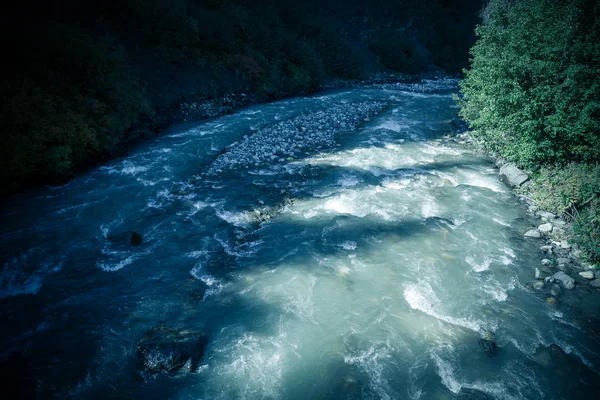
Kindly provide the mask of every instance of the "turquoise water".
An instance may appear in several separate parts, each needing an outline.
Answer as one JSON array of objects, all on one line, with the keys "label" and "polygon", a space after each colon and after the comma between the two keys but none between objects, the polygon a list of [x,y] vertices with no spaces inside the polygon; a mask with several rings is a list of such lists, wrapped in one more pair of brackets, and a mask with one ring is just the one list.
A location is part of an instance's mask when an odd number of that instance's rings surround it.
[{"label": "turquoise water", "polygon": [[[255,399],[431,399],[474,398],[521,399],[593,398],[597,392],[600,361],[598,301],[584,286],[560,296],[558,306],[545,303],[549,294],[528,289],[541,258],[538,240],[523,240],[523,233],[537,223],[499,181],[490,161],[447,137],[457,109],[451,97],[454,87],[446,81],[410,86],[379,86],[344,90],[251,107],[211,121],[175,126],[163,135],[132,150],[129,155],[90,172],[61,187],[44,188],[16,196],[3,205],[0,291],[2,308],[2,369],[22,378],[10,382],[36,398]],[[353,130],[336,129],[333,142],[318,149],[307,145],[292,158],[206,173],[233,143],[301,116],[309,121],[329,113],[335,106],[353,106],[376,101],[383,109]],[[210,340],[198,371],[155,375],[140,374],[135,363],[136,344],[145,332],[161,323],[177,329],[208,332]],[[112,238],[130,230],[140,232],[144,242],[136,248]],[[499,348],[490,358],[478,346],[478,339],[491,333]],[[567,355],[548,347],[557,343]]]}]

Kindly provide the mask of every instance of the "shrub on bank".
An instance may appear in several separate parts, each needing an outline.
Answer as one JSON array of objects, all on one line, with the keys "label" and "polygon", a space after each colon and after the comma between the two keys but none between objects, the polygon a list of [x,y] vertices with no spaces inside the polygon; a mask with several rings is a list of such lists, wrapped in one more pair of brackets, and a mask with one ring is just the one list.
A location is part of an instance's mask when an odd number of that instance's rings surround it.
[{"label": "shrub on bank", "polygon": [[535,172],[534,178],[526,190],[537,202],[542,209],[564,215],[573,222],[574,238],[593,261],[600,261],[600,224],[598,212],[600,192],[600,55],[600,0],[569,0],[557,2],[550,0],[490,0],[485,9],[484,24],[476,28],[478,39],[472,50],[471,66],[461,84],[460,115],[475,129],[474,136],[481,139],[486,149]]}]

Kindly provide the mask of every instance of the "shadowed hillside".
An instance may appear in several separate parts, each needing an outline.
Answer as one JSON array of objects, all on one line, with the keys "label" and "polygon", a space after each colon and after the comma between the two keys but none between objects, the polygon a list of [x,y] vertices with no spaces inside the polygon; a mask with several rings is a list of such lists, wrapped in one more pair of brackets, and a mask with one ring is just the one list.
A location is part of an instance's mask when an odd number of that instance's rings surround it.
[{"label": "shadowed hillside", "polygon": [[0,152],[0,178],[3,194],[40,184],[62,180],[93,164],[118,154],[126,143],[148,135],[168,125],[174,108],[183,99],[209,98],[227,93],[243,91],[254,94],[259,101],[312,92],[332,78],[365,78],[376,72],[389,70],[411,74],[440,69],[454,74],[466,65],[468,50],[474,39],[473,32],[479,0],[387,1],[374,2],[330,0],[320,1],[231,0],[227,1],[158,0],[94,1],[84,3],[70,0],[14,5],[2,15],[2,25],[7,29],[9,69],[0,88],[4,101],[0,110],[3,146]]}]

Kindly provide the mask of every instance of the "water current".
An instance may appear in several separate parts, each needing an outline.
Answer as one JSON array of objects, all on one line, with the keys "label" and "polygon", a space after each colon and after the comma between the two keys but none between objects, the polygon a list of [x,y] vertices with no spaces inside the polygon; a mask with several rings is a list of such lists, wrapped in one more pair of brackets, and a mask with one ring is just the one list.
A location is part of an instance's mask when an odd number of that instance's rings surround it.
[{"label": "water current", "polygon": [[[0,286],[2,326],[2,371],[22,393],[32,398],[135,399],[526,399],[594,398],[599,392],[600,350],[597,296],[583,288],[563,292],[557,304],[546,304],[547,294],[531,289],[534,267],[540,266],[542,240],[522,238],[525,231],[537,223],[500,180],[491,161],[449,137],[457,108],[453,100],[456,81],[442,80],[412,85],[383,85],[340,90],[253,106],[213,120],[176,125],[162,135],[132,149],[128,155],[78,177],[64,186],[38,189],[13,197],[2,204]],[[198,370],[156,374],[141,373],[136,363],[136,347],[144,333],[160,324],[176,330],[206,332],[209,340]],[[293,157],[252,145],[300,125],[293,135],[306,143],[292,148]],[[477,345],[480,338],[493,338],[498,347],[491,357]],[[256,163],[234,162],[242,150],[262,153]],[[144,239],[136,248],[121,238],[138,231]],[[376,104],[370,115],[360,114],[366,105]],[[318,130],[331,130],[321,141]]]}]

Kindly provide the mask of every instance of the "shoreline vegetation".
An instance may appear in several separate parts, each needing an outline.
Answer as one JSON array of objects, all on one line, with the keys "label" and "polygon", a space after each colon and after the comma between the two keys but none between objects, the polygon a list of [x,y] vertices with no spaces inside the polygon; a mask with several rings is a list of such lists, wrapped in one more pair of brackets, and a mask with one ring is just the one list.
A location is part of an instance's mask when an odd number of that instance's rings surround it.
[{"label": "shoreline vegetation", "polygon": [[451,4],[442,0],[428,2],[383,0],[374,4],[358,0],[308,0],[301,2],[290,0],[159,0],[91,1],[84,4],[74,0],[55,0],[38,4],[33,11],[30,4],[12,4],[0,18],[9,38],[19,38],[7,50],[8,70],[0,86],[3,102],[0,108],[2,144],[0,148],[0,197],[32,187],[65,181],[89,168],[121,155],[129,144],[153,136],[180,118],[213,117],[248,104],[313,93],[330,82],[366,79],[379,73],[390,72],[413,75],[429,72],[459,73],[467,64],[468,51],[475,39],[473,32],[481,0],[462,0]]},{"label": "shoreline vegetation", "polygon": [[461,83],[461,96],[456,98],[461,107],[460,115],[467,123],[473,137],[485,151],[502,164],[509,163],[527,172],[529,179],[525,182],[519,182],[517,194],[534,202],[538,215],[559,216],[570,223],[565,228],[557,227],[557,236],[569,237],[578,247],[578,256],[592,265],[600,261],[600,0],[572,0],[561,2],[546,0],[491,0],[483,10],[483,23],[476,28],[478,39],[471,51],[471,65],[465,72],[465,77]]}]

